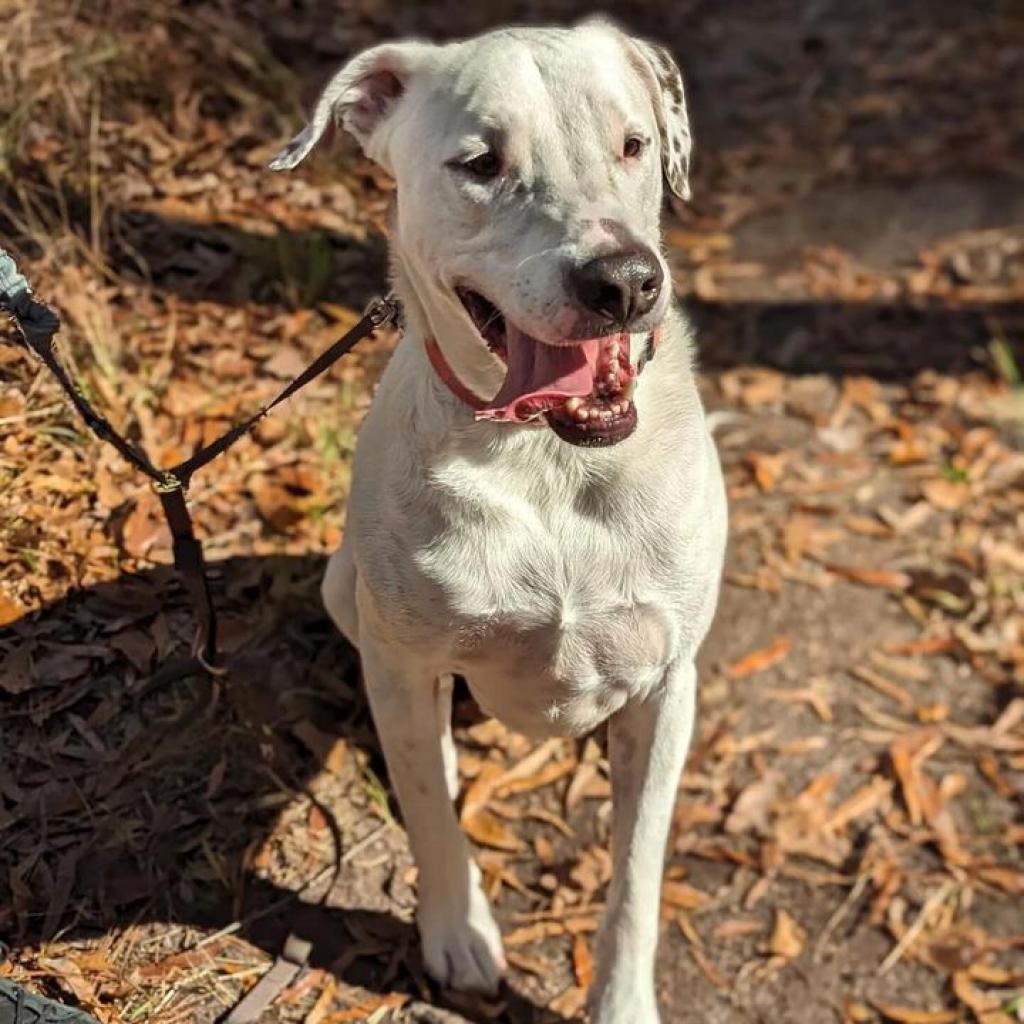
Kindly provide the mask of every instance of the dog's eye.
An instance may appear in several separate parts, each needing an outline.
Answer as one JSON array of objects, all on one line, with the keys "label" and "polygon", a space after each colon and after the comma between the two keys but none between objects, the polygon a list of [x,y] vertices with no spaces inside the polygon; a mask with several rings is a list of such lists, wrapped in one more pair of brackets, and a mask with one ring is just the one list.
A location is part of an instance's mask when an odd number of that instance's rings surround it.
[{"label": "dog's eye", "polygon": [[476,157],[463,163],[461,167],[475,177],[481,180],[489,180],[495,178],[500,172],[502,168],[502,162],[498,153],[493,150],[489,150]]},{"label": "dog's eye", "polygon": [[638,137],[634,136],[626,139],[623,146],[623,156],[628,159],[636,158],[641,154],[644,148],[644,140]]}]

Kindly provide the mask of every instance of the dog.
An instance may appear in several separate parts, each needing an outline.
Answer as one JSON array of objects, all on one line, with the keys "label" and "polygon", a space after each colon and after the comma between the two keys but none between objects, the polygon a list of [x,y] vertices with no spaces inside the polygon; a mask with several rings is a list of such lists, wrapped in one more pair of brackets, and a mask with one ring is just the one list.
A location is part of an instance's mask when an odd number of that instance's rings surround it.
[{"label": "dog", "polygon": [[329,563],[321,591],[330,616],[360,653],[369,700],[418,869],[418,919],[425,964],[438,983],[458,989],[494,992],[505,964],[500,936],[453,808],[459,785],[450,722],[453,676],[463,676],[482,710],[528,736],[584,735],[607,720],[613,796],[612,872],[589,1007],[596,1024],[657,1024],[654,973],[663,860],[678,783],[692,731],[696,683],[694,657],[715,613],[728,520],[721,470],[695,383],[690,329],[675,304],[660,241],[664,184],[679,198],[689,198],[690,134],[681,75],[669,52],[598,19],[569,28],[509,28],[441,46],[417,40],[381,44],[351,58],[325,87],[309,123],[270,164],[275,170],[296,167],[336,119],[397,182],[391,244],[393,284],[405,310],[405,328],[359,433],[344,541]]}]

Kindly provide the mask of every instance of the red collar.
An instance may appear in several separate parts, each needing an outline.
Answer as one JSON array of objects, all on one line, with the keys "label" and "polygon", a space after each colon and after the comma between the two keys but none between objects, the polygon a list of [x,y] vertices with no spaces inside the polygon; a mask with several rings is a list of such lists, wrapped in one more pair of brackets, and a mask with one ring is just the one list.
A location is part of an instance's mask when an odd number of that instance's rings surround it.
[{"label": "red collar", "polygon": [[436,373],[454,395],[473,409],[481,409],[487,402],[473,393],[459,380],[445,358],[439,346],[433,337],[427,337],[425,344],[427,355]]},{"label": "red collar", "polygon": [[[434,370],[453,395],[474,410],[481,409],[487,404],[486,400],[478,396],[459,380],[449,364],[435,339],[431,336],[426,339],[425,344],[426,353]],[[660,326],[652,330],[649,351],[644,354],[638,365],[637,377],[652,357],[660,344],[661,330]]]}]

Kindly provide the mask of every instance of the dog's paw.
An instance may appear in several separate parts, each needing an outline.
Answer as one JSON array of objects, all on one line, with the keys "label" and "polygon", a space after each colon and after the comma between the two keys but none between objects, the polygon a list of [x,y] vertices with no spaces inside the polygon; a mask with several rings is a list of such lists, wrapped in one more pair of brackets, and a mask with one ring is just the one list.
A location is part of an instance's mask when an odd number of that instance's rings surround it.
[{"label": "dog's paw", "polygon": [[418,918],[425,964],[430,975],[443,986],[457,990],[492,994],[496,992],[506,965],[500,932],[482,891],[474,887],[467,912],[454,911],[450,905],[421,906]]}]

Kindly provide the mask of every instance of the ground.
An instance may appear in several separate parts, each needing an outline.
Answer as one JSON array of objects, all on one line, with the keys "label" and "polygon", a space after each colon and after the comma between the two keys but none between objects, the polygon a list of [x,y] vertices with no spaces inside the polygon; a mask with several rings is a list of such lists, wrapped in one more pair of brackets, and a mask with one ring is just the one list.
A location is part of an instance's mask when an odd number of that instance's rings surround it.
[{"label": "ground", "polygon": [[[1003,1024],[1024,1019],[1024,548],[1024,363],[1024,25],[1013,3],[684,2],[611,12],[676,51],[688,82],[697,147],[693,203],[670,211],[666,237],[680,296],[696,324],[704,393],[716,419],[731,501],[731,542],[721,610],[703,654],[699,728],[682,782],[667,863],[658,981],[665,1022]],[[473,1001],[437,991],[423,975],[414,929],[415,879],[353,658],[318,606],[318,578],[342,531],[352,440],[394,338],[371,341],[196,479],[190,500],[213,566],[230,673],[149,691],[145,679],[192,636],[188,605],[176,586],[155,497],[137,474],[89,436],[7,329],[0,339],[0,948],[0,977],[83,1007],[103,1022],[213,1022],[266,970],[290,927],[316,940],[313,964],[265,1015],[265,1022],[524,1022],[579,1018],[608,871],[609,788],[602,739],[534,745],[479,716],[465,694],[457,705],[462,819],[473,840],[510,949],[509,986],[498,1001]],[[383,282],[389,182],[341,138],[294,175],[268,175],[263,164],[296,127],[326,75],[357,47],[409,32],[444,37],[510,20],[574,19],[586,11],[570,0],[479,5],[255,0],[251,3],[6,0],[0,58],[0,236],[65,322],[60,342],[87,394],[166,465],[266,398],[350,323]]]}]

